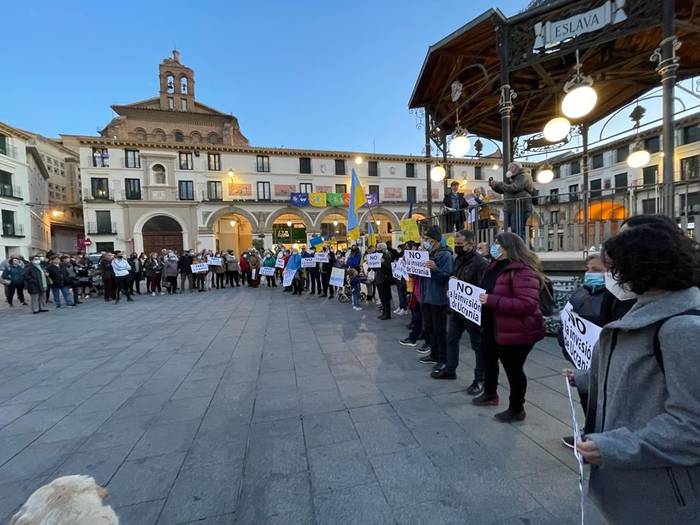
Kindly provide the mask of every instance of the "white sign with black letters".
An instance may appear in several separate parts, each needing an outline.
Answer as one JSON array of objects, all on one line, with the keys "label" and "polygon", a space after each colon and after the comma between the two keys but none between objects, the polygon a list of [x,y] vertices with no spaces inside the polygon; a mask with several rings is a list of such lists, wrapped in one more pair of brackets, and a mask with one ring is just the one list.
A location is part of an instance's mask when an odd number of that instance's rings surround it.
[{"label": "white sign with black letters", "polygon": [[382,256],[384,255],[380,252],[378,253],[369,253],[365,255],[365,259],[367,264],[367,267],[371,269],[376,268],[381,268]]},{"label": "white sign with black letters", "polygon": [[449,281],[448,294],[449,303],[452,310],[460,314],[477,325],[481,326],[481,320],[482,306],[479,300],[479,295],[486,292],[485,290],[476,286],[452,277]]},{"label": "white sign with black letters", "polygon": [[589,369],[593,349],[600,336],[601,328],[593,323],[583,318],[574,312],[571,303],[567,303],[561,311],[562,331],[565,349],[572,359],[577,369],[585,370]]},{"label": "white sign with black letters", "polygon": [[275,272],[275,268],[273,267],[268,267],[264,266],[260,268],[260,275],[263,276],[273,276]]},{"label": "white sign with black letters", "polygon": [[314,268],[317,264],[314,256],[310,256],[312,257],[302,257],[301,264],[302,268]]},{"label": "white sign with black letters", "polygon": [[415,275],[423,277],[430,277],[431,275],[430,269],[426,265],[429,259],[429,252],[421,250],[405,250],[403,257],[407,273],[411,275]]}]

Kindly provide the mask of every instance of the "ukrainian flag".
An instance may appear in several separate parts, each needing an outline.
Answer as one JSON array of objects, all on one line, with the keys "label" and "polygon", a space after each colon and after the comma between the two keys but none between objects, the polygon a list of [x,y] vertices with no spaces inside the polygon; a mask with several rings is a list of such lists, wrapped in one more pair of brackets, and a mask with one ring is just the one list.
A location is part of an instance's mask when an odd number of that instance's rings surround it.
[{"label": "ukrainian flag", "polygon": [[352,170],[350,201],[348,211],[348,236],[351,238],[359,238],[359,228],[360,224],[359,217],[359,209],[367,203],[364,190],[363,189],[354,168]]}]

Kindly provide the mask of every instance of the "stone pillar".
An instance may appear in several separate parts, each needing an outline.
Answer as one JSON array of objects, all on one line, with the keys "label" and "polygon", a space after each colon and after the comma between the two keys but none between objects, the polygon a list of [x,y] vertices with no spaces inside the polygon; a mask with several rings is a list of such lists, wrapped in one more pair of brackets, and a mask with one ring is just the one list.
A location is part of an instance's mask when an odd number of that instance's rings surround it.
[{"label": "stone pillar", "polygon": [[209,250],[216,251],[216,246],[215,235],[212,230],[204,229],[200,229],[197,240],[195,250],[198,251],[205,250]]}]

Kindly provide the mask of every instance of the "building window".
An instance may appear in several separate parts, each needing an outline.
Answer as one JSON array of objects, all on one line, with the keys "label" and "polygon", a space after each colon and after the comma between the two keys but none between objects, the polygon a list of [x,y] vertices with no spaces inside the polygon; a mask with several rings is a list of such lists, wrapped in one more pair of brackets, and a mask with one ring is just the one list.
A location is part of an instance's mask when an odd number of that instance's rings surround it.
[{"label": "building window", "polygon": [[213,201],[219,201],[223,200],[222,182],[218,181],[207,181],[207,196],[208,200]]},{"label": "building window", "polygon": [[173,97],[168,97],[168,108],[170,111],[174,110],[174,101]]},{"label": "building window", "polygon": [[299,169],[300,173],[305,174],[310,174],[311,172],[311,158],[307,157],[301,157],[299,160]]},{"label": "building window", "polygon": [[16,236],[21,233],[16,226],[15,221],[15,212],[8,210],[2,210],[1,214],[2,226],[2,235],[7,236]]},{"label": "building window", "polygon": [[646,138],[644,142],[644,146],[646,150],[650,153],[656,153],[660,151],[660,136],[657,136]]},{"label": "building window", "polygon": [[602,168],[604,164],[603,158],[603,154],[601,152],[600,154],[594,155],[591,159],[591,168],[593,169]]},{"label": "building window", "polygon": [[114,251],[114,242],[97,242],[96,241],[95,246],[96,253],[106,252],[107,253],[113,253]]},{"label": "building window", "polygon": [[483,180],[482,167],[480,166],[475,166],[474,169],[474,179],[477,180]]},{"label": "building window", "polygon": [[163,185],[166,184],[166,174],[164,166],[160,164],[156,164],[152,168],[154,183]]},{"label": "building window", "polygon": [[346,161],[343,159],[335,159],[335,174],[338,175],[345,175],[346,173]]},{"label": "building window", "polygon": [[8,138],[5,134],[0,134],[0,154],[4,155],[8,155],[8,149],[9,143]]},{"label": "building window", "polygon": [[176,142],[184,142],[184,134],[180,131],[175,131],[174,134],[174,138]]},{"label": "building window", "polygon": [[[0,196],[9,197],[18,197],[19,193],[18,188],[14,188],[12,182],[12,173],[0,170]],[[49,183],[49,187],[53,187],[51,183]]]},{"label": "building window", "polygon": [[550,212],[551,220],[549,221],[553,224],[559,223],[559,215],[560,215],[558,210],[555,210]]},{"label": "building window", "polygon": [[172,94],[175,92],[174,78],[173,75],[169,74],[166,78],[166,89],[167,93]]},{"label": "building window", "polygon": [[311,183],[300,183],[299,188],[300,193],[305,193],[309,194],[313,192],[313,184]]},{"label": "building window", "polygon": [[579,174],[581,171],[581,161],[582,160],[578,159],[576,160],[571,162],[570,165],[570,174],[572,175]]},{"label": "building window", "polygon": [[257,199],[260,201],[267,201],[271,200],[271,187],[270,182],[262,181],[257,183]]},{"label": "building window", "polygon": [[368,193],[377,195],[377,199],[379,196],[379,185],[369,185],[368,188]]},{"label": "building window", "polygon": [[617,148],[615,154],[616,161],[617,163],[626,162],[627,158],[629,154],[629,147],[630,146],[626,145]]},{"label": "building window", "polygon": [[179,168],[182,170],[193,170],[193,154],[190,152],[179,152]]},{"label": "building window", "polygon": [[683,144],[688,144],[694,142],[700,141],[700,127],[697,125],[693,125],[691,126],[687,126],[682,129],[682,134]]},{"label": "building window", "polygon": [[579,191],[579,185],[577,184],[571,184],[573,185],[569,185],[568,192],[569,190],[569,201],[577,201],[579,197],[578,195]]},{"label": "building window", "polygon": [[181,99],[180,102],[180,110],[183,111],[187,111],[188,107],[187,106],[187,100],[185,99]]},{"label": "building window", "polygon": [[183,76],[180,79],[180,93],[183,94],[188,94],[188,81],[187,77]]},{"label": "building window", "polygon": [[600,179],[590,180],[590,198],[592,199],[601,198],[602,194],[601,190],[602,188],[602,180]]},{"label": "building window", "polygon": [[688,157],[681,159],[681,180],[685,181],[700,178],[700,156],[696,156]]},{"label": "building window", "polygon": [[133,178],[126,178],[125,181],[125,195],[127,200],[141,200],[140,180]]},{"label": "building window", "polygon": [[684,193],[680,194],[680,211],[681,215],[696,215],[700,214],[700,192],[693,192],[686,194]]},{"label": "building window", "polygon": [[654,198],[651,198],[647,199],[643,199],[642,202],[642,213],[645,214],[656,214],[656,199]]},{"label": "building window", "polygon": [[623,193],[627,190],[628,182],[628,177],[627,173],[619,173],[614,175],[615,183],[615,193]]},{"label": "building window", "polygon": [[141,168],[140,159],[140,154],[138,150],[134,150],[126,149],[125,152],[125,163],[127,168]]},{"label": "building window", "polygon": [[111,212],[107,210],[108,211],[96,211],[96,228],[94,229],[94,233],[99,234],[114,234],[113,227],[111,220]]},{"label": "building window", "polygon": [[553,169],[553,174],[554,179],[559,179],[561,176],[561,166],[554,166]]},{"label": "building window", "polygon": [[405,167],[406,171],[406,177],[409,178],[415,178],[416,174],[415,173],[415,163],[406,163]]},{"label": "building window", "polygon": [[93,199],[109,199],[108,178],[100,178],[92,177],[91,180],[91,192]]},{"label": "building window", "polygon": [[265,155],[257,155],[256,160],[256,166],[257,172],[270,172],[270,163],[269,156]]},{"label": "building window", "polygon": [[338,193],[343,193],[341,194],[347,193],[347,185],[345,184],[336,184],[335,187],[335,192]]},{"label": "building window", "polygon": [[559,201],[559,189],[551,189],[549,193],[549,198],[548,200],[550,204],[557,204]]},{"label": "building window", "polygon": [[414,186],[407,186],[406,190],[407,194],[407,201],[410,203],[416,203],[416,187]]},{"label": "building window", "polygon": [[193,181],[186,180],[178,181],[178,192],[180,200],[194,200],[194,185]]},{"label": "building window", "polygon": [[109,154],[107,148],[92,148],[93,167],[109,167]]},{"label": "building window", "polygon": [[647,166],[643,168],[643,179],[642,181],[643,185],[648,186],[654,185],[657,183],[658,169],[658,165],[653,165],[651,166]]},{"label": "building window", "polygon": [[368,176],[378,176],[378,162],[376,161],[368,161]]},{"label": "building window", "polygon": [[221,171],[220,158],[220,153],[208,153],[208,171]]}]

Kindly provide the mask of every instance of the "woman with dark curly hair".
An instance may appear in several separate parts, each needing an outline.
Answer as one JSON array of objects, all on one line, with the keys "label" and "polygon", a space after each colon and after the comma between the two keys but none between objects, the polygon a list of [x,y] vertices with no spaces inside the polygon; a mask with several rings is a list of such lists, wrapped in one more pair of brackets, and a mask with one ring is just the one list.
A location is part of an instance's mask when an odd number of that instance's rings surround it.
[{"label": "woman with dark curly hair", "polygon": [[700,366],[700,251],[697,243],[689,238],[669,219],[648,217],[629,221],[619,234],[604,243],[605,262],[613,278],[623,288],[638,296],[637,303],[624,317],[604,326],[594,353],[588,373],[576,373],[575,383],[589,393],[584,439],[575,446],[592,467],[589,485],[592,499],[610,523],[700,523],[700,382],[697,377]]}]

